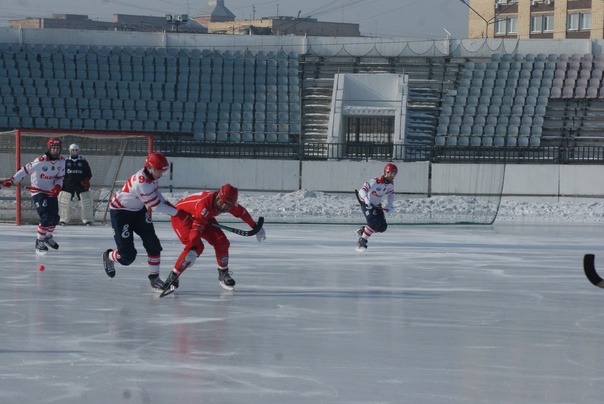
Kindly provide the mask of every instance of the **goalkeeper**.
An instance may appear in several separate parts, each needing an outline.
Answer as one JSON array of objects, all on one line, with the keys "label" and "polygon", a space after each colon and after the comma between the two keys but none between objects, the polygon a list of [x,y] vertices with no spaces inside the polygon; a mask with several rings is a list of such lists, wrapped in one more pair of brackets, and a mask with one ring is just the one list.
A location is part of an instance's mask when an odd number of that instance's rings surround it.
[{"label": "goalkeeper", "polygon": [[69,148],[70,156],[66,159],[65,176],[62,189],[59,195],[59,212],[61,226],[70,223],[74,196],[80,201],[81,213],[81,220],[86,225],[90,225],[94,222],[93,203],[92,195],[90,191],[90,180],[92,176],[91,169],[86,159],[79,154],[81,148],[76,144],[71,144]]}]

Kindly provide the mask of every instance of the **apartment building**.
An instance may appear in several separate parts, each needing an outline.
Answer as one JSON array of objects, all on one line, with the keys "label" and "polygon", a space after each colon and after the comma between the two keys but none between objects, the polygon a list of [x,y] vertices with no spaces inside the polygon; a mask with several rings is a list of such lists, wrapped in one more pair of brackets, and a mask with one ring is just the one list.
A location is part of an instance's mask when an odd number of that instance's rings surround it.
[{"label": "apartment building", "polygon": [[536,38],[558,39],[575,38],[604,39],[604,1],[600,0],[459,0],[468,7],[469,17],[468,38],[519,38],[523,39]]}]

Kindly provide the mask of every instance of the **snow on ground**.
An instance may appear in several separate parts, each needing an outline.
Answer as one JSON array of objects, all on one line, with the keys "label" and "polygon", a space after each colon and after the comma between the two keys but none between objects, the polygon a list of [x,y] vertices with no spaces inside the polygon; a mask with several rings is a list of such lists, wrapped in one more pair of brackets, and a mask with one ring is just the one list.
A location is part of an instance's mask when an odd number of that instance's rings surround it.
[{"label": "snow on ground", "polygon": [[[346,223],[364,220],[354,194],[327,193],[303,189],[295,192],[274,193],[240,192],[239,202],[248,209],[253,217],[264,216],[267,221],[280,222],[299,222]],[[604,202],[597,200],[585,202],[562,201],[558,202],[502,200],[497,217],[496,222],[573,223],[587,223],[604,222]],[[397,194],[394,205],[396,211],[387,215],[387,221],[394,223],[408,223],[410,217],[425,218],[430,217],[438,210],[440,217],[455,216],[473,204],[459,197],[408,198]],[[165,194],[166,198],[173,202],[195,191]],[[493,205],[497,201],[488,201]],[[229,217],[221,217],[222,221]]]},{"label": "snow on ground", "polygon": [[[253,217],[263,216],[269,222],[304,223],[360,223],[364,222],[358,203],[353,193],[328,193],[304,189],[293,192],[240,192],[239,202],[249,210]],[[387,221],[392,224],[401,223],[488,223],[497,207],[497,198],[474,198],[454,196],[414,197],[395,195],[394,212],[387,214]],[[502,200],[497,217],[495,222],[558,223],[597,223],[604,222],[604,199],[552,202],[545,198],[536,198],[532,201]],[[0,188],[0,210],[8,210],[4,215],[14,216],[10,201],[14,201],[14,189]],[[171,193],[166,189],[162,189],[164,196],[173,203],[184,197],[201,190],[181,190]],[[98,208],[96,220],[100,220],[106,211],[103,205]],[[236,222],[239,220],[224,214],[219,220]],[[110,190],[100,189],[100,198],[107,198]],[[29,196],[26,192],[25,196],[29,201]]]}]

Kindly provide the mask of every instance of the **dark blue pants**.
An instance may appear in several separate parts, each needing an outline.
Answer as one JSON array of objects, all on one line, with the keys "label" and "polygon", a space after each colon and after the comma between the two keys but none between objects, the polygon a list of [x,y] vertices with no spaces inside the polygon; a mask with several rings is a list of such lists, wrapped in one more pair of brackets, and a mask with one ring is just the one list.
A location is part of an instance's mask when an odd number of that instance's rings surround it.
[{"label": "dark blue pants", "polygon": [[125,210],[110,210],[110,217],[114,235],[114,239],[120,256],[118,262],[125,266],[129,266],[135,260],[137,253],[134,242],[134,233],[139,236],[148,255],[155,256],[159,256],[162,250],[161,243],[155,232],[154,226],[150,216],[146,208],[134,212]]},{"label": "dark blue pants", "polygon": [[32,196],[32,200],[36,208],[40,220],[39,224],[44,227],[56,226],[60,222],[60,218],[58,208],[58,197],[52,197],[44,193],[40,193]]},{"label": "dark blue pants", "polygon": [[373,208],[369,209],[362,203],[361,207],[366,219],[367,224],[370,228],[376,232],[381,233],[386,231],[387,227],[387,223],[386,223],[384,211],[379,209]]}]

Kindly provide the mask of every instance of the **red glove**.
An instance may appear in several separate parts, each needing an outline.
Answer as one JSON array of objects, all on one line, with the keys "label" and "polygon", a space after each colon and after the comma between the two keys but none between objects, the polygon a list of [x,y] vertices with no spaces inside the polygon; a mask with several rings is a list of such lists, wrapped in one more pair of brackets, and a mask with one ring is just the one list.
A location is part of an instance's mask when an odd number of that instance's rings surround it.
[{"label": "red glove", "polygon": [[191,216],[189,213],[181,209],[180,208],[175,216],[175,217],[183,221],[187,221]]},{"label": "red glove", "polygon": [[62,187],[60,187],[62,186],[57,184],[51,189],[50,194],[51,197],[56,197],[58,196],[60,192]]},{"label": "red glove", "polygon": [[90,188],[90,178],[85,178],[85,179],[81,181],[81,185],[84,187],[85,191],[88,191]]},{"label": "red glove", "polygon": [[14,180],[13,177],[11,177],[4,180],[3,180],[1,185],[8,188],[14,184]]}]

